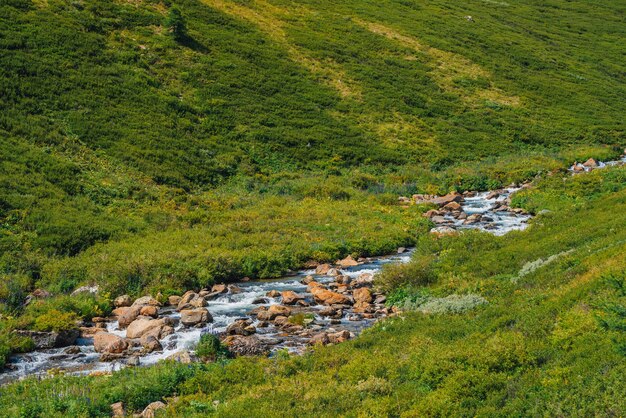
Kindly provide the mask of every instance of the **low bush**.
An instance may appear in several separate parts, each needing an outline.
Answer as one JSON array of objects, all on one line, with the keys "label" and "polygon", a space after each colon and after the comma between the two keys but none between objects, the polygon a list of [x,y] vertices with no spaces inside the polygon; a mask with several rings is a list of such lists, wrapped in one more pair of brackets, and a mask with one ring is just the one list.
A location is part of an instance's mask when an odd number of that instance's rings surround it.
[{"label": "low bush", "polygon": [[52,309],[47,312],[37,317],[34,321],[33,328],[38,331],[54,331],[56,332],[69,330],[77,328],[76,321],[78,320],[78,316],[72,312],[62,312],[55,309]]},{"label": "low bush", "polygon": [[219,339],[216,335],[210,333],[206,333],[201,336],[195,348],[195,352],[198,357],[205,361],[214,361],[223,360],[229,357],[229,353],[226,347],[222,345]]}]

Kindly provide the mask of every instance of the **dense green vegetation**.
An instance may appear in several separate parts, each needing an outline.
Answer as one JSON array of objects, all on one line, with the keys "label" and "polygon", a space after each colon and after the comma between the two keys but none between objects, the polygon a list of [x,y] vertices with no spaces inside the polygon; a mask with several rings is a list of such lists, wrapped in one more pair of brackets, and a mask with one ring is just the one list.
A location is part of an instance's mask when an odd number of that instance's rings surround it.
[{"label": "dense green vegetation", "polygon": [[[13,329],[56,330],[74,326],[74,321],[109,313],[111,297],[121,293],[166,295],[223,281],[279,276],[310,260],[327,261],[343,257],[385,254],[399,246],[418,245],[420,253],[412,265],[387,271],[380,285],[394,293],[390,300],[418,310],[428,303],[445,311],[452,290],[491,300],[483,285],[502,298],[502,305],[480,306],[481,299],[455,300],[460,311],[475,305],[469,312],[493,312],[481,321],[484,334],[499,326],[497,308],[511,302],[495,289],[495,276],[512,274],[525,263],[596,242],[578,235],[593,223],[614,225],[615,237],[624,230],[607,218],[623,203],[623,170],[563,182],[561,175],[569,164],[592,157],[609,160],[623,151],[625,107],[623,2],[510,1],[473,0],[469,2],[394,0],[377,1],[263,0],[3,0],[0,4],[0,366],[11,352],[28,351],[33,342],[10,333]],[[547,208],[553,212],[539,218],[538,236],[523,234],[501,239],[470,233],[455,241],[430,241],[420,208],[398,206],[397,195],[490,189],[533,178],[538,173],[547,179],[538,190],[517,195],[515,203],[535,213]],[[286,370],[311,369],[313,384],[326,385],[323,367],[337,368],[332,353],[351,352],[386,337],[379,328],[357,342],[327,353],[281,362],[275,378],[290,382]],[[188,378],[216,365],[187,370],[166,366],[131,373],[130,381],[162,375],[167,382],[159,389],[134,392],[136,410],[145,400],[178,392],[193,393]],[[456,335],[417,313],[414,321],[388,324],[403,335],[398,344],[409,344],[417,331],[449,345],[469,333],[472,322],[459,321]],[[608,342],[620,327],[619,292],[601,288],[612,301],[589,311],[607,316],[589,332]],[[355,395],[367,403],[369,390],[381,396],[407,376],[387,377],[381,371]],[[93,380],[98,393],[89,413],[104,412],[118,387],[103,392],[107,379]],[[214,382],[228,381],[241,363],[257,372],[272,362],[230,362]],[[99,296],[68,296],[83,284],[99,284]],[[24,305],[28,294],[41,287],[53,296]],[[182,405],[187,412],[203,413],[204,398]],[[79,415],[85,403],[71,395],[74,406],[58,405]],[[574,252],[561,258],[584,264],[593,261]],[[535,286],[557,286],[551,275],[538,277]],[[381,404],[382,411],[397,413],[410,405]],[[485,252],[482,260],[474,260],[463,247]],[[555,376],[574,373],[575,366],[564,366]],[[550,314],[570,305],[542,307]],[[64,414],[48,404],[41,411]],[[236,397],[237,388],[216,398]],[[347,412],[356,398],[351,398],[343,406]],[[247,401],[232,402],[235,411]],[[415,387],[426,394],[431,385]],[[544,333],[546,324],[533,323]]]},{"label": "dense green vegetation", "polygon": [[626,280],[626,168],[617,168],[564,179],[560,176],[548,177],[518,198],[529,207],[552,210],[537,217],[530,229],[497,238],[487,233],[467,232],[457,237],[421,238],[413,262],[403,267],[390,267],[379,279],[379,286],[392,286],[397,290],[390,298],[396,305],[425,296],[442,299],[451,295],[480,295],[488,301],[461,313],[422,314],[418,309],[381,322],[352,341],[335,346],[319,348],[304,356],[279,355],[272,359],[244,358],[190,366],[165,363],[150,368],[126,370],[107,377],[67,377],[24,381],[3,388],[0,411],[11,416],[105,416],[110,413],[109,404],[122,400],[130,411],[139,411],[152,401],[166,399],[171,416],[274,416],[276,411],[289,416],[330,416],[368,411],[371,415],[467,416],[554,415],[576,416],[624,414],[625,367],[623,318]]}]

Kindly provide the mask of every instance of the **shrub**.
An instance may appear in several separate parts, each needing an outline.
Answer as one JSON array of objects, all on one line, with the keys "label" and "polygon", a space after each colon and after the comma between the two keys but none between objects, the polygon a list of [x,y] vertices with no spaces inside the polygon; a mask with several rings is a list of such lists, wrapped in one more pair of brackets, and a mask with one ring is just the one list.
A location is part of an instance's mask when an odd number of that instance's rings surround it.
[{"label": "shrub", "polygon": [[376,277],[375,282],[378,287],[385,291],[390,291],[394,289],[409,286],[417,287],[424,286],[434,283],[437,279],[435,272],[433,271],[432,264],[434,257],[430,256],[415,256],[408,264],[391,264],[385,265],[381,272]]},{"label": "shrub", "polygon": [[228,357],[229,353],[227,349],[223,346],[217,336],[209,333],[207,333],[202,335],[196,347],[196,355],[202,359],[206,361],[215,361],[224,359]]},{"label": "shrub", "polygon": [[77,328],[76,321],[78,320],[78,316],[72,312],[61,312],[55,309],[53,309],[36,318],[34,322],[34,329],[38,331],[45,331],[43,332],[53,331],[58,332]]},{"label": "shrub", "polygon": [[186,23],[184,18],[179,8],[173,6],[169,11],[167,18],[165,22],[165,26],[169,29],[169,31],[176,40],[182,40],[186,35]]},{"label": "shrub", "polygon": [[475,294],[461,295],[454,294],[441,298],[433,298],[426,301],[415,307],[416,310],[428,314],[443,314],[448,313],[459,314],[464,313],[477,307],[488,303],[484,297]]},{"label": "shrub", "polygon": [[314,320],[315,316],[312,314],[296,313],[298,314],[293,315],[288,318],[288,322],[292,324],[303,326],[308,324]]}]

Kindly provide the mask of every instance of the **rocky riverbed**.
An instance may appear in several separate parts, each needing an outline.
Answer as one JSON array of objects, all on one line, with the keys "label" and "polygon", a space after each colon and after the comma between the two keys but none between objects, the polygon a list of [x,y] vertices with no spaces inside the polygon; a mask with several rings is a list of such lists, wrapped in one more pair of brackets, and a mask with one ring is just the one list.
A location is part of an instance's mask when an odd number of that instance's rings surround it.
[{"label": "rocky riverbed", "polygon": [[217,285],[212,288],[171,297],[164,305],[149,295],[133,301],[127,295],[115,299],[116,308],[111,318],[94,318],[93,322],[81,328],[80,336],[68,347],[51,347],[13,357],[6,371],[0,377],[0,382],[4,383],[29,375],[44,375],[56,370],[79,374],[113,371],[128,365],[148,365],[169,358],[184,362],[193,361],[193,349],[203,333],[211,332],[218,335],[235,355],[268,354],[283,349],[300,353],[312,344],[338,343],[354,337],[358,332],[380,318],[394,313],[385,306],[385,297],[372,290],[373,276],[384,264],[408,262],[411,250],[399,249],[398,254],[386,257],[354,260],[349,257],[333,265],[322,264],[293,276],[268,281],[249,281],[231,285]]},{"label": "rocky riverbed", "polygon": [[[246,281],[232,285],[219,284],[210,288],[170,297],[164,304],[150,295],[134,300],[127,296],[120,296],[115,301],[116,308],[110,318],[94,318],[92,323],[84,324],[80,331],[60,334],[31,333],[39,349],[31,353],[14,356],[0,377],[0,384],[31,375],[45,375],[57,370],[75,374],[106,373],[127,366],[149,365],[168,358],[183,362],[193,361],[193,350],[202,333],[215,333],[235,355],[268,354],[281,350],[300,353],[313,344],[336,344],[351,338],[376,321],[396,313],[385,305],[386,297],[373,289],[374,276],[384,264],[409,262],[411,250],[400,248],[394,256],[354,260],[349,257],[332,264],[316,265],[293,276],[263,281]],[[453,234],[462,229],[480,229],[499,235],[526,228],[531,215],[510,207],[511,194],[529,185],[513,186],[489,192],[452,193],[445,196],[417,195],[399,198],[401,204],[432,204],[435,208],[423,214],[436,225],[430,232],[438,235]],[[626,163],[626,155],[619,161],[604,163],[593,161],[573,165],[570,170],[575,174],[607,166]]]}]

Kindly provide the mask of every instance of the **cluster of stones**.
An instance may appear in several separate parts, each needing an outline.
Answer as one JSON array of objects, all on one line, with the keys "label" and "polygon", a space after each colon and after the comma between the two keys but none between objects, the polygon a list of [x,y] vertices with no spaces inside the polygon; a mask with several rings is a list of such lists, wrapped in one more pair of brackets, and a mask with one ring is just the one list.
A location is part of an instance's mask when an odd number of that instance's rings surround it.
[{"label": "cluster of stones", "polygon": [[582,163],[574,162],[570,169],[575,173],[580,173],[588,171],[592,171],[594,169],[598,168],[600,165],[597,160],[593,159],[594,158],[589,158],[588,160]]},{"label": "cluster of stones", "polygon": [[[270,298],[279,302],[268,307],[261,306],[249,312],[250,317],[233,323],[227,330],[228,335],[248,335],[254,328],[250,324],[255,323],[257,328],[275,327],[278,331],[278,336],[290,338],[292,344],[297,346],[305,342],[310,345],[340,343],[355,336],[349,331],[336,326],[342,324],[342,319],[353,321],[374,320],[396,312],[385,306],[385,296],[372,290],[373,275],[365,272],[355,279],[343,274],[341,268],[359,265],[351,256],[338,262],[336,268],[328,264],[317,265],[316,274],[333,277],[333,281],[325,285],[317,282],[313,276],[307,276],[301,282],[307,286],[306,294],[298,294],[289,290],[280,292],[275,290],[269,291],[265,298],[254,302],[267,303]],[[225,342],[230,345],[228,338]],[[324,321],[317,321],[321,317]]]},{"label": "cluster of stones", "polygon": [[[113,301],[116,307],[113,311],[114,318],[94,318],[95,327],[86,327],[81,329],[83,336],[93,336],[95,352],[101,353],[100,361],[110,361],[129,356],[128,364],[139,363],[138,357],[153,352],[163,350],[162,340],[175,332],[178,320],[183,327],[203,327],[214,320],[207,308],[207,301],[224,293],[241,291],[237,286],[216,285],[210,290],[204,290],[198,293],[190,291],[181,296],[171,296],[168,300],[168,307],[163,307],[159,301],[151,296],[144,296],[134,301],[127,295],[120,296]],[[124,330],[127,336],[123,337],[106,331],[106,322],[117,319],[119,329]],[[190,359],[190,353],[176,353],[173,358],[185,362]],[[172,312],[172,310],[178,311],[180,315],[179,320],[164,315]]]},{"label": "cluster of stones", "polygon": [[[438,226],[431,229],[431,233],[439,235],[447,235],[457,233],[453,226],[460,221],[462,225],[471,225],[479,223],[485,223],[488,230],[493,220],[488,214],[467,214],[463,209],[463,203],[466,198],[476,196],[477,192],[467,191],[462,193],[454,192],[441,196],[418,194],[413,195],[412,198],[404,197],[400,197],[399,200],[402,204],[428,204],[437,206],[439,208],[429,210],[422,215],[428,218]],[[490,210],[492,212],[509,212],[517,214],[525,214],[524,210],[520,208],[510,208],[510,196],[500,201],[496,202]],[[496,190],[491,192],[484,198],[487,200],[499,198],[506,190]],[[523,184],[522,188],[530,187],[529,184]]]},{"label": "cluster of stones", "polygon": [[626,165],[626,150],[625,150],[619,160],[602,163],[592,158],[590,158],[586,161],[582,163],[576,162],[570,167],[570,171],[574,174],[577,174],[592,171],[595,169],[602,168],[608,166],[621,166]]},{"label": "cluster of stones", "polygon": [[[276,344],[301,348],[307,345],[328,344],[337,344],[355,336],[348,329],[341,329],[342,319],[353,322],[379,319],[397,312],[385,306],[385,296],[373,290],[373,274],[365,273],[354,279],[344,274],[342,269],[358,265],[363,261],[347,257],[334,265],[324,264],[316,265],[316,274],[333,277],[333,281],[326,284],[318,283],[313,276],[307,276],[301,282],[307,286],[307,291],[300,294],[293,291],[269,291],[265,296],[255,300],[254,304],[264,305],[251,310],[246,317],[239,318],[229,325],[219,337],[234,355],[267,355]],[[112,361],[124,358],[129,365],[138,365],[140,356],[164,350],[163,339],[174,333],[177,326],[202,328],[214,321],[207,307],[210,300],[227,293],[237,293],[241,291],[237,286],[220,284],[199,292],[189,291],[181,296],[170,296],[165,306],[151,296],[145,296],[133,301],[127,294],[114,299],[113,318],[93,318],[93,326],[83,327],[81,331],[83,337],[93,337],[95,351],[100,354],[100,361]],[[193,354],[187,351],[180,351],[169,358],[185,363],[194,361]],[[125,330],[125,337],[107,331],[107,322],[117,321],[119,330]],[[169,316],[175,310],[179,312],[180,320]]]},{"label": "cluster of stones", "polygon": [[[302,281],[308,288],[302,292],[272,290],[252,303],[260,305],[232,323],[219,335],[220,339],[234,355],[267,355],[278,345],[300,351],[311,345],[337,344],[354,337],[354,333],[371,321],[390,315],[394,315],[397,310],[385,307],[385,296],[373,290],[373,274],[365,273],[353,279],[341,270],[370,261],[366,259],[355,260],[350,256],[334,264],[309,264],[316,268],[314,276],[307,276]],[[111,317],[94,317],[91,322],[79,324],[79,329],[60,333],[43,333],[31,331],[14,331],[35,340],[36,349],[66,348],[63,352],[50,358],[56,360],[71,360],[86,356],[83,350],[74,344],[78,338],[93,339],[94,348],[103,362],[119,361],[131,366],[140,364],[140,357],[155,352],[169,351],[176,348],[177,342],[175,335],[178,328],[204,328],[214,320],[207,307],[211,300],[223,295],[240,293],[241,289],[235,285],[216,284],[210,289],[187,292],[181,296],[171,296],[163,303],[163,296],[144,296],[134,300],[128,295],[119,296],[114,301],[114,309]],[[181,350],[167,358],[184,363],[196,361],[193,351]],[[31,300],[49,297],[49,293],[38,289],[31,296]],[[316,281],[317,276],[331,277],[333,281],[322,283]],[[118,327],[115,331],[109,331],[111,325]],[[403,253],[407,249],[399,248],[397,253]],[[107,373],[96,371],[92,374]]]}]

